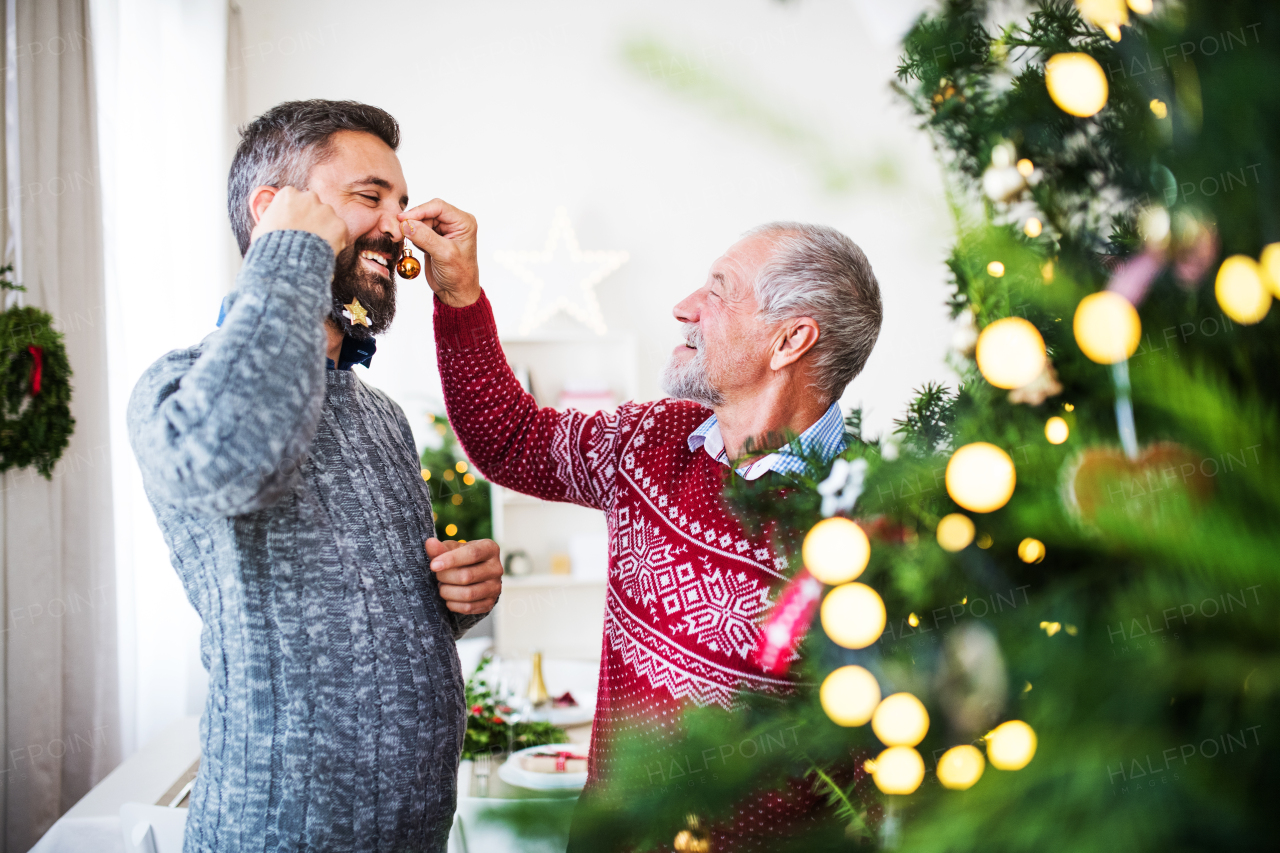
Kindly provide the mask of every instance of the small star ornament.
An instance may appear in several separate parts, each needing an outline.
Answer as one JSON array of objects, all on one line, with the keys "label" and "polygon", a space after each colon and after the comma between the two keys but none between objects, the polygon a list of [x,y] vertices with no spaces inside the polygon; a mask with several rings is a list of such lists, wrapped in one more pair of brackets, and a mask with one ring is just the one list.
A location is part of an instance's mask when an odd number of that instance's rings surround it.
[{"label": "small star ornament", "polygon": [[362,325],[368,327],[372,326],[368,317],[367,310],[360,304],[357,297],[352,303],[344,305],[343,316],[347,319],[354,325]]}]

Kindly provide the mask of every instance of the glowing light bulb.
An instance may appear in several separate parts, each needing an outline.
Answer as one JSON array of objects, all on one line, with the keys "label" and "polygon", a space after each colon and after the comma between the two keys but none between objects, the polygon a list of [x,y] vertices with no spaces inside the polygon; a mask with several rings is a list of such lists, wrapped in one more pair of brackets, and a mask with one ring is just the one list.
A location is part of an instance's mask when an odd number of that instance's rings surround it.
[{"label": "glowing light bulb", "polygon": [[1041,267],[1041,273],[1046,285],[1050,284],[1054,281],[1055,273],[1055,266],[1053,260],[1046,260]]},{"label": "glowing light bulb", "polygon": [[1128,5],[1131,10],[1138,14],[1149,14],[1153,9],[1153,0],[1128,0]]},{"label": "glowing light bulb", "polygon": [[460,473],[465,473],[468,469],[468,463],[464,461],[458,461],[455,466],[457,471]]},{"label": "glowing light bulb", "polygon": [[1045,435],[1050,444],[1059,445],[1065,442],[1069,436],[1070,430],[1066,420],[1059,416],[1055,416],[1048,419],[1045,426]]},{"label": "glowing light bulb", "polygon": [[1264,282],[1262,267],[1251,258],[1243,255],[1235,255],[1225,259],[1218,272],[1215,283],[1215,295],[1224,312],[1234,321],[1243,325],[1252,325],[1262,320],[1269,311],[1272,298],[1270,290]]},{"label": "glowing light bulb", "polygon": [[985,769],[985,760],[980,750],[970,744],[965,744],[950,748],[939,759],[937,773],[939,780],[944,787],[953,790],[966,790],[974,785],[981,777]]},{"label": "glowing light bulb", "polygon": [[845,648],[860,649],[869,646],[879,638],[885,626],[886,612],[882,599],[873,589],[861,583],[849,583],[838,586],[827,594],[821,606],[820,615],[821,624],[832,641]]},{"label": "glowing light bulb", "polygon": [[452,537],[457,533],[457,526],[454,524],[448,524],[445,529],[446,535]]},{"label": "glowing light bulb", "polygon": [[1152,99],[1149,104],[1149,107],[1152,113],[1159,119],[1164,119],[1167,117],[1168,113],[1167,105],[1159,99]]},{"label": "glowing light bulb", "polygon": [[952,513],[945,516],[939,521],[936,532],[938,544],[945,550],[952,552],[958,552],[964,549],[973,541],[975,534],[975,525],[966,515],[959,513]]},{"label": "glowing light bulb", "polygon": [[1024,233],[1030,238],[1035,238],[1041,235],[1043,228],[1042,222],[1036,217],[1030,217],[1024,225]]},{"label": "glowing light bulb", "polygon": [[1007,317],[988,324],[979,335],[976,345],[975,356],[980,372],[994,386],[1006,389],[1016,389],[1031,383],[1045,371],[1046,351],[1043,337],[1033,324],[1019,317]]},{"label": "glowing light bulb", "polygon": [[1259,262],[1264,274],[1264,282],[1276,298],[1280,298],[1280,243],[1272,243],[1264,248],[1261,254]]},{"label": "glowing light bulb", "polygon": [[914,748],[906,746],[894,746],[884,750],[875,760],[866,762],[865,769],[870,772],[878,788],[885,794],[909,794],[914,792],[923,780],[925,770],[923,760]]},{"label": "glowing light bulb", "polygon": [[1106,76],[1100,65],[1086,53],[1062,53],[1049,58],[1045,68],[1045,78],[1048,91],[1052,99],[1059,108],[1071,115],[1084,118],[1093,116],[1106,105],[1109,92]]},{"label": "glowing light bulb", "polygon": [[927,733],[929,725],[929,717],[925,708],[918,698],[909,693],[901,692],[887,697],[877,706],[871,719],[872,728],[877,737],[887,746],[915,746],[921,742]]},{"label": "glowing light bulb", "polygon": [[998,278],[1005,276],[1005,267],[1003,263],[999,261],[991,261],[987,266],[987,273],[993,277]]},{"label": "glowing light bulb", "polygon": [[1011,458],[1001,449],[986,442],[977,442],[963,446],[954,452],[946,467],[945,482],[948,493],[958,505],[973,512],[985,513],[994,511],[1005,505],[1012,495],[1016,482],[1016,472]]},{"label": "glowing light bulb", "polygon": [[875,678],[868,670],[855,664],[836,669],[825,678],[820,689],[820,700],[824,710],[833,722],[843,727],[854,727],[866,724],[872,717],[881,699],[881,690]]},{"label": "glowing light bulb", "polygon": [[430,470],[426,469],[421,470],[422,479],[425,481],[429,481],[431,478],[431,474]]},{"label": "glowing light bulb", "polygon": [[1119,41],[1119,26],[1127,24],[1129,20],[1128,11],[1125,0],[1076,0],[1076,5],[1082,17],[1088,22],[1102,29],[1110,36],[1113,27],[1117,35],[1113,36],[1113,40]]},{"label": "glowing light bulb", "polygon": [[1030,159],[1024,158],[1017,161],[1016,167],[1018,172],[1025,178],[1030,177],[1034,172],[1035,168],[1033,163]]},{"label": "glowing light bulb", "polygon": [[1033,758],[1037,747],[1037,739],[1035,733],[1029,725],[1019,720],[1013,720],[1000,725],[986,736],[987,756],[992,766],[1002,770],[1019,770],[1026,766]]},{"label": "glowing light bulb", "polygon": [[1046,549],[1043,543],[1039,540],[1032,538],[1026,538],[1018,545],[1018,556],[1024,562],[1029,564],[1042,562],[1046,554]]},{"label": "glowing light bulb", "polygon": [[864,571],[870,556],[870,543],[864,531],[854,522],[845,518],[834,517],[818,522],[805,537],[802,550],[804,564],[813,576],[824,584],[837,585],[852,581]]},{"label": "glowing light bulb", "polygon": [[1141,322],[1134,306],[1124,297],[1110,291],[1102,291],[1087,296],[1078,304],[1073,321],[1073,332],[1078,345],[1086,356],[1097,363],[1112,364],[1125,360],[1136,351],[1141,339]]}]

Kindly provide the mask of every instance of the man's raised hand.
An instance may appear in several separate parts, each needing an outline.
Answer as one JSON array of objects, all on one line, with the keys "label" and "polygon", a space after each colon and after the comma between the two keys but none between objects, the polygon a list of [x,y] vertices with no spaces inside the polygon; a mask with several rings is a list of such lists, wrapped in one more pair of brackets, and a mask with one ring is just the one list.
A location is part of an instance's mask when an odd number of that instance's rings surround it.
[{"label": "man's raised hand", "polygon": [[464,615],[481,615],[489,612],[495,605],[501,592],[502,565],[499,556],[499,546],[491,540],[474,540],[463,543],[455,541],[441,541],[433,537],[427,540],[425,546],[431,570],[436,573],[441,596],[449,610]]},{"label": "man's raised hand", "polygon": [[474,217],[439,199],[435,199],[399,214],[404,234],[427,255],[425,270],[427,280],[431,288],[444,303],[453,307],[464,307],[475,302],[481,294],[478,271],[476,238],[477,224]]},{"label": "man's raised hand", "polygon": [[280,188],[257,187],[250,196],[251,207],[258,221],[251,234],[251,243],[266,233],[281,230],[298,230],[313,233],[328,242],[337,257],[349,244],[349,235],[346,223],[339,217],[331,206],[321,201],[316,193],[288,186]]}]

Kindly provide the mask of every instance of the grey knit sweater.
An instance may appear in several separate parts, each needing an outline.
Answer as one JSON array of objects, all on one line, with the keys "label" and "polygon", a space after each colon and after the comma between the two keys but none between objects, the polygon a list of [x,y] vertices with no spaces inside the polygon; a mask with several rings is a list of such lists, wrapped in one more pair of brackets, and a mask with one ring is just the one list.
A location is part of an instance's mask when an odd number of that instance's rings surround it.
[{"label": "grey knit sweater", "polygon": [[456,802],[456,773],[465,722],[462,681],[454,639],[478,620],[447,611],[425,555],[424,541],[434,534],[430,502],[407,421],[397,405],[349,371],[325,370],[325,316],[335,260],[328,243],[308,232],[288,231],[266,234],[249,248],[224,325],[192,349],[171,352],[148,369],[133,392],[128,411],[130,439],[174,566],[203,622],[201,649],[211,688],[201,724],[202,760],[191,801],[183,853],[283,851],[443,851]]}]

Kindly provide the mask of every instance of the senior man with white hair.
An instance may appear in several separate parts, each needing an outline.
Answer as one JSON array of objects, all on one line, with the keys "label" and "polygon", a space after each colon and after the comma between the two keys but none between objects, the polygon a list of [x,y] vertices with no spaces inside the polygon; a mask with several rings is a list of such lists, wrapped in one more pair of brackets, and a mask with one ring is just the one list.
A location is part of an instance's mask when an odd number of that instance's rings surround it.
[{"label": "senior man with white hair", "polygon": [[[836,401],[864,365],[880,333],[882,310],[878,284],[866,256],[848,237],[831,228],[783,221],[752,230],[712,264],[706,282],[674,308],[685,334],[662,377],[668,400],[623,404],[612,414],[540,409],[509,369],[474,266],[476,221],[463,212],[437,204],[404,215],[415,220],[405,232],[425,251],[445,261],[449,274],[430,281],[437,296],[435,319],[438,360],[449,418],[470,458],[489,480],[538,498],[576,503],[606,512],[610,539],[608,587],[597,710],[591,744],[587,796],[600,792],[619,769],[609,747],[623,732],[641,733],[657,750],[678,738],[678,714],[687,705],[732,707],[739,691],[774,692],[788,685],[751,661],[762,617],[784,579],[785,559],[775,553],[767,532],[751,536],[720,499],[727,475],[751,479],[803,469],[803,462],[780,436],[796,434],[800,445],[829,459],[844,448],[843,421]],[[713,827],[714,850],[764,849],[798,817],[811,793],[799,782],[790,790],[762,794],[729,825]]]}]

